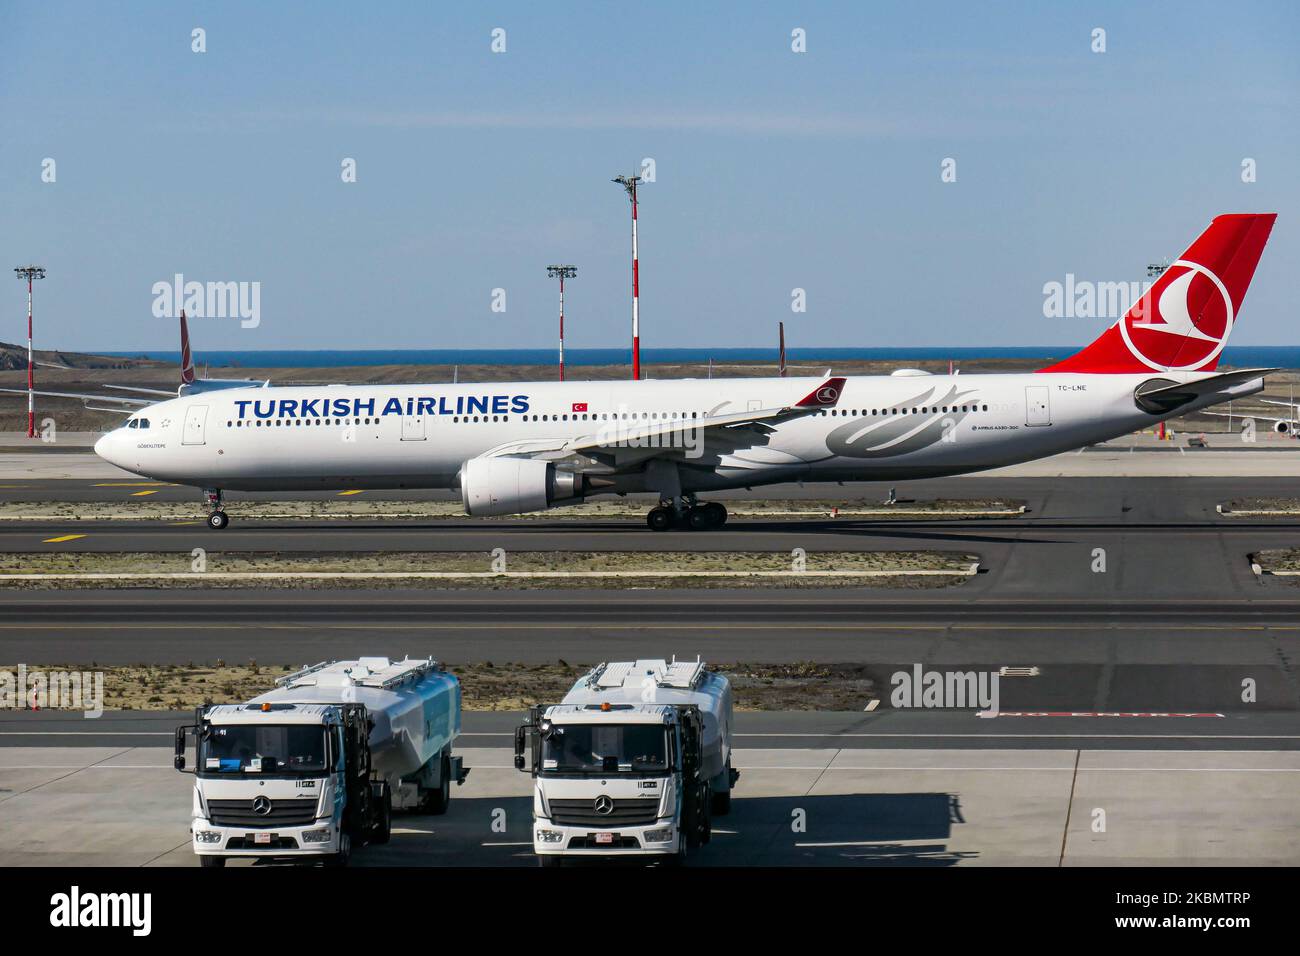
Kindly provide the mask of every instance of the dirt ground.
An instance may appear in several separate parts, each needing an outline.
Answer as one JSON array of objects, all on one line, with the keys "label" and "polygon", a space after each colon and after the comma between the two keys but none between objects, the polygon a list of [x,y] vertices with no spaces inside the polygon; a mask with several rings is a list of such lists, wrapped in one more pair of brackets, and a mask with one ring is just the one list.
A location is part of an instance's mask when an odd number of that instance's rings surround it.
[{"label": "dirt ground", "polygon": [[[959,582],[977,558],[970,554],[937,552],[830,552],[803,555],[803,570],[849,572],[832,576],[790,573],[788,577],[731,575],[715,577],[681,576],[673,572],[762,571],[792,572],[798,558],[783,552],[512,552],[495,555],[484,552],[357,552],[335,553],[239,552],[207,551],[200,571],[190,553],[83,552],[0,553],[0,575],[58,574],[192,574],[184,578],[74,579],[20,580],[0,578],[0,587],[22,589],[149,586],[153,581],[164,581],[171,587],[375,588],[380,587],[482,588],[633,587],[942,587]],[[222,578],[220,574],[340,573],[389,576],[345,578]],[[498,572],[481,578],[423,578],[410,576],[430,572]],[[562,572],[573,577],[511,577],[514,572]],[[859,576],[850,572],[897,572],[899,576]],[[946,571],[949,575],[906,576],[913,571]],[[590,572],[622,572],[624,576],[599,578]]]},{"label": "dirt ground", "polygon": [[[900,500],[890,507],[878,499],[858,498],[803,500],[726,500],[731,517],[796,515],[830,517],[834,512],[846,518],[866,512],[874,520],[963,517],[1016,518],[1025,503],[1019,500],[971,499]],[[335,498],[327,499],[255,501],[234,499],[226,508],[238,521],[304,519],[361,520],[379,517],[395,520],[464,516],[464,509],[458,501]],[[168,520],[198,521],[204,513],[196,495],[194,503],[139,500],[116,502],[77,502],[8,500],[0,503],[0,520]],[[475,520],[482,521],[532,519],[624,517],[645,521],[645,503],[598,498],[581,505],[557,507],[544,512]]]},{"label": "dirt ground", "polygon": [[[297,669],[300,665],[218,661],[177,665],[100,666],[93,663],[39,665],[45,671],[104,672],[105,710],[188,710],[203,704],[242,702],[274,688],[274,680]],[[877,685],[863,665],[798,663],[776,665],[739,662],[712,667],[730,678],[738,710],[862,710],[877,693]],[[573,663],[561,660],[543,665],[487,661],[447,666],[462,681],[463,709],[477,711],[519,711],[537,704],[556,703],[594,663]],[[16,665],[0,665],[0,671],[16,672]]]},{"label": "dirt ground", "polygon": [[1270,512],[1290,514],[1300,514],[1300,499],[1296,498],[1268,497],[1252,497],[1231,500],[1224,505],[1225,514],[1248,512]]}]

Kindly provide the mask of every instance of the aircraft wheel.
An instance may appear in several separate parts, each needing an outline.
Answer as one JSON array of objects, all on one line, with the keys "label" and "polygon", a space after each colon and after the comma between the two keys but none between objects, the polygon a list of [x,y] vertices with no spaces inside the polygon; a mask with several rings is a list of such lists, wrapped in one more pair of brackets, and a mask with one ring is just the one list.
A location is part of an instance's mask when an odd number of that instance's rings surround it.
[{"label": "aircraft wheel", "polygon": [[686,520],[687,526],[692,530],[707,530],[714,527],[714,523],[713,516],[707,505],[692,508],[688,513]]},{"label": "aircraft wheel", "polygon": [[722,504],[715,502],[711,502],[704,505],[703,507],[710,517],[710,525],[715,528],[722,527],[726,523],[728,515],[727,509]]},{"label": "aircraft wheel", "polygon": [[672,527],[674,518],[672,510],[661,506],[651,509],[647,516],[647,524],[649,528],[655,531],[665,531]]},{"label": "aircraft wheel", "polygon": [[220,530],[226,528],[229,522],[228,516],[222,511],[213,511],[208,515],[207,522],[209,527],[215,530]]}]

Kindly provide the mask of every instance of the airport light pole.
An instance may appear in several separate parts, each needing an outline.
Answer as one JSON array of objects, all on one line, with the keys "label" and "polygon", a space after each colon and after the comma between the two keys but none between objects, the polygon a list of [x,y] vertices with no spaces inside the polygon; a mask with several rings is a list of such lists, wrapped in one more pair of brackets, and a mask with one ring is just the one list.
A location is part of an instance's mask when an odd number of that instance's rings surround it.
[{"label": "airport light pole", "polygon": [[34,423],[34,368],[33,345],[33,279],[44,279],[47,271],[42,267],[30,265],[25,267],[16,267],[14,271],[19,278],[27,280],[27,314],[28,392],[28,426],[27,437],[36,438]]},{"label": "airport light pole", "polygon": [[576,278],[576,266],[570,265],[551,265],[547,267],[547,277],[559,279],[559,379],[562,383],[565,377],[564,372],[564,283],[566,278]]},{"label": "airport light pole", "polygon": [[625,188],[631,202],[632,220],[632,357],[633,364],[632,377],[635,381],[640,379],[639,327],[639,276],[637,226],[637,185],[642,181],[639,175],[624,176],[620,175],[612,180]]}]

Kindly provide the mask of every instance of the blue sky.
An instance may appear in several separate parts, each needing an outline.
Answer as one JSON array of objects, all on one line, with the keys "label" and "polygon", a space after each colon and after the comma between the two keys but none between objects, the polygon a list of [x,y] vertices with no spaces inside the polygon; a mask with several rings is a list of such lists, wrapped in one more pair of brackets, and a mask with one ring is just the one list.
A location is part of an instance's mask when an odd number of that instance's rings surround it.
[{"label": "blue sky", "polygon": [[[567,287],[569,346],[622,346],[630,329],[628,202],[609,178],[652,157],[657,180],[641,189],[642,344],[656,347],[750,345],[772,341],[780,319],[793,346],[1056,345],[1091,341],[1106,320],[1043,317],[1043,284],[1071,274],[1098,282],[1143,279],[1145,263],[1177,255],[1217,212],[1274,211],[1281,214],[1233,338],[1234,346],[1300,343],[1291,279],[1300,255],[1300,8],[1295,4],[657,4],[11,3],[0,40],[0,240],[7,267],[35,260],[50,270],[38,293],[38,346],[89,349],[175,348],[173,322],[153,317],[151,285],[181,271],[188,279],[261,282],[261,325],[211,318],[196,324],[197,349],[551,346],[556,294],[546,263],[576,262],[580,275]],[[24,336],[24,290],[11,279],[0,341]],[[342,158],[356,158],[358,182],[341,182]],[[944,157],[957,160],[957,182],[939,181]],[[206,29],[207,53],[191,52],[192,28]],[[1242,158],[1257,160],[1258,181],[1241,182]],[[793,28],[807,30],[807,53],[790,51]],[[806,289],[807,312],[790,312],[793,288]],[[1090,52],[1093,28],[1106,29],[1106,53]],[[57,182],[41,182],[43,158],[56,159]],[[506,53],[491,52],[491,30],[506,30]],[[492,312],[492,289],[506,289],[506,312]]]}]

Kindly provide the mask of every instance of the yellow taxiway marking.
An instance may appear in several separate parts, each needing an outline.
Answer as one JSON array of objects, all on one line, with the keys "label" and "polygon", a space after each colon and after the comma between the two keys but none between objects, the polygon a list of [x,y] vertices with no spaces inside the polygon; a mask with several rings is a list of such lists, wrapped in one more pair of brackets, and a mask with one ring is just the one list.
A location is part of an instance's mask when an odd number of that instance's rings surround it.
[{"label": "yellow taxiway marking", "polygon": [[174,483],[162,482],[138,481],[140,482],[114,482],[94,483],[90,487],[106,487],[110,488],[115,487],[173,487]]},{"label": "yellow taxiway marking", "polygon": [[88,535],[82,534],[69,534],[66,535],[44,539],[43,543],[61,543],[86,537]]},{"label": "yellow taxiway marking", "polygon": [[153,489],[149,490],[144,490],[131,493],[131,496],[146,496],[151,495],[157,493],[157,489]]},{"label": "yellow taxiway marking", "polygon": [[186,521],[174,522],[172,526],[189,526],[205,524],[207,522],[195,520],[197,521]]},{"label": "yellow taxiway marking", "polygon": [[358,489],[354,490],[348,490],[340,492],[338,496],[348,496],[360,494],[364,490]]}]

